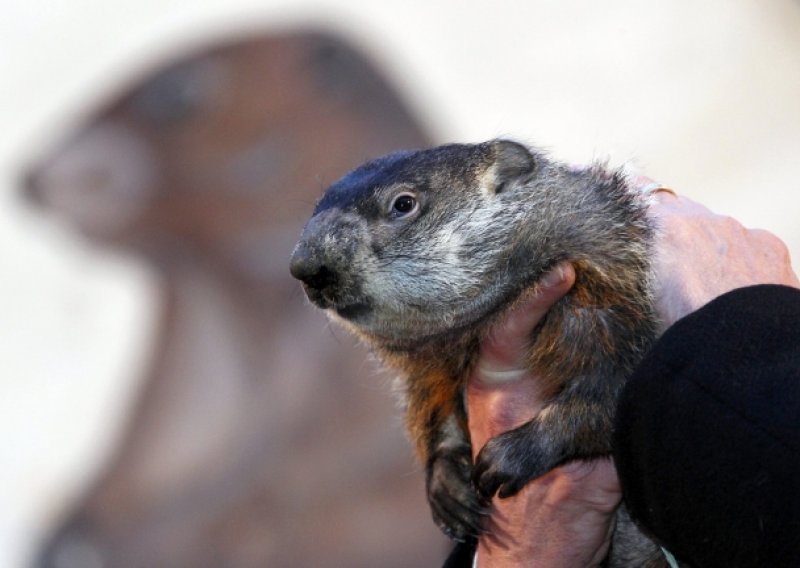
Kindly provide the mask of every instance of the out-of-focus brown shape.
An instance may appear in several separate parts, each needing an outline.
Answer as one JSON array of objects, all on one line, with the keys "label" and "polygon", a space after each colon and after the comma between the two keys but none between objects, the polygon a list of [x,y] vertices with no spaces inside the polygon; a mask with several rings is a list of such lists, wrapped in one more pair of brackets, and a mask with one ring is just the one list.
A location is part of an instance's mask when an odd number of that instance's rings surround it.
[{"label": "out-of-focus brown shape", "polygon": [[384,378],[376,377],[364,354],[308,305],[287,271],[291,249],[323,186],[362,161],[398,148],[426,145],[430,140],[381,76],[361,55],[337,39],[317,32],[245,38],[192,55],[142,78],[93,117],[28,174],[26,193],[33,201],[70,222],[91,239],[142,256],[157,271],[163,290],[163,314],[146,380],[122,442],[107,467],[42,548],[38,565],[51,568],[148,567],[388,567],[431,566],[440,562],[447,547],[429,518],[420,468],[414,464]]}]

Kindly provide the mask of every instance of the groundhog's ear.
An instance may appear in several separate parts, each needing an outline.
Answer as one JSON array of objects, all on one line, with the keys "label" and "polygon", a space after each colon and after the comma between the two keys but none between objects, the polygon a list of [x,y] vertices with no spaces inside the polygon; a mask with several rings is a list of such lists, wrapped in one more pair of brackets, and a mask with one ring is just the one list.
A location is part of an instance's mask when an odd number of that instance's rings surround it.
[{"label": "groundhog's ear", "polygon": [[533,172],[535,166],[535,162],[533,157],[529,150],[524,146],[518,143],[507,140],[497,140],[493,142],[495,154],[495,164],[496,187],[495,192],[499,193],[507,189],[511,183]]}]

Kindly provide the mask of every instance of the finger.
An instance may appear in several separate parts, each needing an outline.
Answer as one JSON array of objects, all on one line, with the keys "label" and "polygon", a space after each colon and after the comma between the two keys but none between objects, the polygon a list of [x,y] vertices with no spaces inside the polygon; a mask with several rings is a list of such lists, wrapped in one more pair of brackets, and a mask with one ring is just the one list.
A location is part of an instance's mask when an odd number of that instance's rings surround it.
[{"label": "finger", "polygon": [[558,265],[544,276],[535,292],[515,306],[509,315],[489,332],[482,342],[481,346],[478,371],[488,380],[509,379],[518,373],[523,373],[525,352],[529,343],[531,332],[548,311],[550,307],[567,293],[575,282],[575,272],[571,264],[565,262]]},{"label": "finger", "polygon": [[763,229],[749,229],[749,235],[759,246],[759,250],[763,258],[761,265],[767,274],[761,275],[764,282],[769,282],[797,287],[800,283],[792,268],[789,250],[785,242],[771,232]]},{"label": "finger", "polygon": [[653,194],[649,204],[648,215],[653,218],[658,219],[660,223],[669,222],[671,216],[715,217],[716,215],[706,207],[684,196],[672,193],[662,190],[660,190]]},{"label": "finger", "polygon": [[633,176],[628,181],[629,185],[635,190],[644,194],[648,194],[653,198],[660,201],[678,198],[677,193],[672,189],[646,176]]},{"label": "finger", "polygon": [[760,243],[761,247],[765,250],[774,255],[778,262],[787,264],[791,263],[789,250],[785,242],[778,237],[773,233],[764,229],[749,229],[749,233],[754,240]]}]

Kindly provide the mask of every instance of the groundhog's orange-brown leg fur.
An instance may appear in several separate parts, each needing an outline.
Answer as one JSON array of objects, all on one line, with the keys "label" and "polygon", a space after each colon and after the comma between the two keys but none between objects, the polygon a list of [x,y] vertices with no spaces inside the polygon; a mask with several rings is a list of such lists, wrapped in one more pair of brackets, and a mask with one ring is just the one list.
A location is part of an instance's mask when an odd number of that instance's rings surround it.
[{"label": "groundhog's orange-brown leg fur", "polygon": [[404,369],[407,379],[407,415],[408,429],[421,460],[425,466],[427,493],[434,520],[445,533],[456,539],[464,539],[476,536],[482,531],[483,519],[486,511],[471,483],[472,473],[472,452],[467,430],[464,403],[462,396],[464,379],[468,373],[469,365],[447,360],[446,356],[437,357],[436,362],[431,362],[432,357],[420,356],[411,364],[406,360]]},{"label": "groundhog's orange-brown leg fur", "polygon": [[447,423],[454,420],[463,428],[463,410],[460,401],[463,378],[454,376],[447,368],[421,364],[410,370],[406,393],[407,401],[407,428],[422,463],[427,463],[436,445],[438,436]]}]

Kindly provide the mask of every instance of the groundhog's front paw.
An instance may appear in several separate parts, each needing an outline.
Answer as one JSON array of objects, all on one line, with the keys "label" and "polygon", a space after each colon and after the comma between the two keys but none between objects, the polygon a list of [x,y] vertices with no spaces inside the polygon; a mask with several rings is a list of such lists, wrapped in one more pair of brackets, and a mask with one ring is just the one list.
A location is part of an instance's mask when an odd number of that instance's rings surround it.
[{"label": "groundhog's front paw", "polygon": [[444,533],[455,540],[464,541],[478,537],[483,531],[484,518],[489,512],[483,507],[471,482],[472,463],[469,447],[458,450],[438,451],[430,460],[427,466],[427,496],[431,507],[434,520]]},{"label": "groundhog's front paw", "polygon": [[557,444],[540,430],[535,420],[492,439],[484,446],[477,456],[473,470],[473,483],[483,502],[489,503],[496,493],[501,499],[512,496],[520,491],[525,484],[559,465],[564,457]]}]

